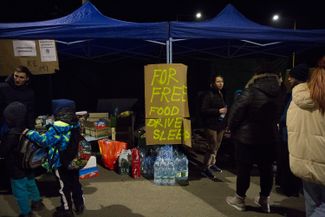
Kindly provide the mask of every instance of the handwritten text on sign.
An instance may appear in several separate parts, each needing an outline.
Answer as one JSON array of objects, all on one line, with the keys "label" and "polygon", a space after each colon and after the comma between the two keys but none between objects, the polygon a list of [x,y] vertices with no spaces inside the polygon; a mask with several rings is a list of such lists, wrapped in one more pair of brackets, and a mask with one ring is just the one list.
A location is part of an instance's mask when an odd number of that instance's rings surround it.
[{"label": "handwritten text on sign", "polygon": [[190,144],[191,131],[189,119],[188,121],[185,117],[189,117],[187,87],[187,67],[182,64],[154,64],[145,66],[145,99],[146,121],[146,136],[147,144]]},{"label": "handwritten text on sign", "polygon": [[185,144],[191,147],[191,129],[190,120],[183,118],[179,117],[177,118],[166,118],[150,119],[146,119],[146,140],[147,144]]},{"label": "handwritten text on sign", "polygon": [[188,106],[187,85],[187,81],[186,66],[181,64],[158,64],[154,65],[150,65],[146,66],[145,71],[145,87],[146,109],[146,118],[171,117],[189,117]]}]

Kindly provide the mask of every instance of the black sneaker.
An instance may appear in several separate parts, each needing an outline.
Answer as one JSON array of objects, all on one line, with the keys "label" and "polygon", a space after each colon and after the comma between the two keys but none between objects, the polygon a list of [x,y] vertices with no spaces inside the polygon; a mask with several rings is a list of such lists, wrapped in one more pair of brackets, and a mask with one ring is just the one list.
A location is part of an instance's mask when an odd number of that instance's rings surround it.
[{"label": "black sneaker", "polygon": [[32,201],[31,205],[31,209],[34,211],[39,211],[43,210],[45,206],[42,201],[43,200],[38,200],[40,201]]},{"label": "black sneaker", "polygon": [[78,207],[76,207],[75,212],[78,216],[79,215],[83,213],[85,208],[85,207],[86,206],[82,205]]},{"label": "black sneaker", "polygon": [[210,168],[219,173],[223,172],[222,171],[222,169],[221,169],[215,165],[212,165]]},{"label": "black sneaker", "polygon": [[204,168],[201,172],[201,176],[202,175],[211,179],[215,179],[216,177],[211,170],[212,169],[207,168],[205,170]]},{"label": "black sneaker", "polygon": [[57,207],[55,212],[53,213],[52,217],[74,217],[74,214],[72,210],[65,210],[61,207]]}]

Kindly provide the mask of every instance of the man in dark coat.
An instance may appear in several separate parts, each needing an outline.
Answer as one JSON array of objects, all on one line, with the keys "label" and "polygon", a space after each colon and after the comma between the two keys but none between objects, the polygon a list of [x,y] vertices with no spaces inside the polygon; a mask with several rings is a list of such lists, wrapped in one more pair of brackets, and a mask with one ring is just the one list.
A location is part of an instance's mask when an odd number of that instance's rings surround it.
[{"label": "man in dark coat", "polygon": [[[29,87],[31,76],[32,75],[30,71],[27,67],[23,66],[18,66],[12,74],[8,76],[4,83],[0,83],[0,114],[4,111],[4,108],[12,102],[17,101],[23,103],[27,108],[27,117],[26,115],[27,123],[27,127],[31,129],[34,128],[34,91]],[[10,185],[9,181],[8,174],[4,173],[2,175],[3,178],[0,179],[0,189],[7,191],[10,189]],[[0,115],[0,117],[0,138],[4,136],[8,130],[8,126]],[[4,172],[4,161],[0,158],[0,170]],[[5,156],[0,156],[2,158]]]},{"label": "man in dark coat", "polygon": [[281,87],[280,89],[281,82],[277,74],[269,73],[269,69],[264,67],[259,69],[246,86],[246,88],[234,103],[230,111],[228,122],[228,126],[235,143],[235,153],[237,165],[237,173],[236,192],[235,196],[225,198],[228,204],[241,211],[245,210],[245,196],[250,184],[250,174],[253,164],[257,164],[260,172],[260,183],[261,191],[259,196],[255,198],[255,203],[260,206],[264,212],[270,212],[269,197],[273,183],[273,177],[272,164],[275,158],[275,150],[277,139],[277,125],[281,111]]},{"label": "man in dark coat", "polygon": [[23,103],[27,108],[27,124],[28,128],[34,128],[34,91],[30,87],[30,80],[32,75],[30,71],[27,67],[23,66],[18,66],[12,74],[8,76],[4,83],[0,83],[0,111],[2,112],[5,107],[10,103],[16,101]]}]

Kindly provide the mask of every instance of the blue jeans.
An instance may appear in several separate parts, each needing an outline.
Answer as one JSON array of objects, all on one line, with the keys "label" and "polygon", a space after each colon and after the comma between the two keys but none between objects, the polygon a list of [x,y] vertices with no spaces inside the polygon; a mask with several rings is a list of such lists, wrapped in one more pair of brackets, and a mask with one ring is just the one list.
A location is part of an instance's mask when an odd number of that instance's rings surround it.
[{"label": "blue jeans", "polygon": [[35,177],[25,177],[21,179],[11,179],[12,192],[16,199],[19,207],[20,209],[20,214],[25,215],[27,215],[30,211],[31,213],[31,201],[35,202],[40,200],[41,199],[39,191],[35,181]]},{"label": "blue jeans", "polygon": [[325,186],[305,181],[303,181],[303,185],[305,201],[306,211],[306,216],[309,217],[324,217],[325,215]]}]

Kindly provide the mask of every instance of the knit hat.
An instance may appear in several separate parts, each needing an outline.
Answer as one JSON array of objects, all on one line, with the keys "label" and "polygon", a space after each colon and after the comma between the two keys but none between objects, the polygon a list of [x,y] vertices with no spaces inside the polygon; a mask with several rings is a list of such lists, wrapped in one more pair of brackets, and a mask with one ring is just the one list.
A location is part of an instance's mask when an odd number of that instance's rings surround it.
[{"label": "knit hat", "polygon": [[52,101],[52,111],[53,115],[56,115],[62,108],[66,108],[67,107],[72,109],[75,110],[76,106],[75,107],[75,102],[73,100],[65,99],[55,99],[53,100]]},{"label": "knit hat", "polygon": [[309,73],[309,69],[307,65],[305,64],[300,64],[296,66],[289,72],[289,75],[295,79],[300,81],[302,82],[306,82],[308,78]]},{"label": "knit hat", "polygon": [[78,119],[75,113],[75,109],[71,107],[61,107],[54,116],[56,121],[62,121],[68,124],[77,124],[78,120]]},{"label": "knit hat", "polygon": [[25,127],[26,125],[26,121],[27,109],[25,105],[17,101],[15,101],[6,106],[6,107],[3,112],[3,115],[9,127]]},{"label": "knit hat", "polygon": [[59,120],[69,124],[73,124],[77,123],[78,120],[76,115],[75,114],[75,103],[73,100],[65,99],[54,99],[56,100],[52,100],[52,111],[55,118],[55,120]]}]

